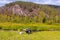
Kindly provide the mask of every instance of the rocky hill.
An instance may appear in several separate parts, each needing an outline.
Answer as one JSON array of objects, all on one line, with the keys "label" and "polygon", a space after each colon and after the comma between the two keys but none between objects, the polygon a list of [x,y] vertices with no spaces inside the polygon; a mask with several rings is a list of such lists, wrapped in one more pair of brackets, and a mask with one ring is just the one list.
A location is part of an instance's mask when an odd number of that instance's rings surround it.
[{"label": "rocky hill", "polygon": [[[55,23],[59,23],[60,21],[60,17],[59,19],[60,15],[60,6],[48,5],[37,4],[29,2],[24,2],[19,1],[15,2],[8,4],[4,5],[6,6],[0,7],[0,21],[3,22],[20,22],[18,23],[23,22],[27,23],[32,22],[37,22],[41,23],[42,22],[43,23],[48,22]],[[4,19],[4,20],[3,21],[3,19]],[[27,20],[28,20],[28,21],[27,22]]]}]

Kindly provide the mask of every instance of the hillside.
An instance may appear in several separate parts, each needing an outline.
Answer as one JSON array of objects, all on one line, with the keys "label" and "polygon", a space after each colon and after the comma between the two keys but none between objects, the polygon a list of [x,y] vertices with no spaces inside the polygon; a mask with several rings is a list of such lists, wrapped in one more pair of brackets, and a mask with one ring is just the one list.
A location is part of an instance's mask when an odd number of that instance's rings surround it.
[{"label": "hillside", "polygon": [[8,4],[4,5],[6,6],[0,7],[0,22],[10,22],[23,23],[60,23],[60,6],[48,5],[37,4],[29,2],[24,2],[19,1],[15,2]]}]

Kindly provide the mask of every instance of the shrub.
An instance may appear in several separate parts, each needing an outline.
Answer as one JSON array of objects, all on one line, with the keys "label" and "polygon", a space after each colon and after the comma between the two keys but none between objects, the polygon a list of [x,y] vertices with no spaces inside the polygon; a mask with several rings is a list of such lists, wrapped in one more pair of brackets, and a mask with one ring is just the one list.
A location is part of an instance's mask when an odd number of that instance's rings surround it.
[{"label": "shrub", "polygon": [[2,28],[2,26],[0,26],[0,31]]}]

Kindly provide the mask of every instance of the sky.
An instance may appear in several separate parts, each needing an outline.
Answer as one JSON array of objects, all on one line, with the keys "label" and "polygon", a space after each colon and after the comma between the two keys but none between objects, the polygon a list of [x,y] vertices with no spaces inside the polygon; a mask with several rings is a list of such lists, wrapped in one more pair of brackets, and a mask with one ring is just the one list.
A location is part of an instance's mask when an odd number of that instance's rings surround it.
[{"label": "sky", "polygon": [[8,3],[14,2],[16,0],[0,0],[0,6],[2,6]]},{"label": "sky", "polygon": [[2,6],[8,3],[16,1],[22,1],[31,2],[39,4],[47,4],[56,5],[60,6],[60,0],[0,0],[0,6]]}]

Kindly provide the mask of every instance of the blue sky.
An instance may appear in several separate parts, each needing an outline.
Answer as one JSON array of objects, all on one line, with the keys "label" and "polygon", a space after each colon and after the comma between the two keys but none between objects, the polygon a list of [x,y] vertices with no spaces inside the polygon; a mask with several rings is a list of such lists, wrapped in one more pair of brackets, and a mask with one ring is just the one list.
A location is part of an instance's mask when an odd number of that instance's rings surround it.
[{"label": "blue sky", "polygon": [[[48,4],[55,5],[59,5],[60,7],[60,0],[18,0],[19,1],[23,1],[32,2],[40,4]],[[6,4],[17,0],[1,0],[0,1],[0,6],[2,6]]]}]

